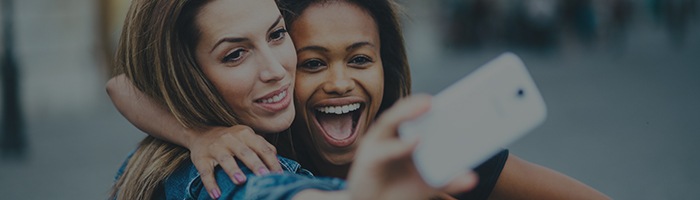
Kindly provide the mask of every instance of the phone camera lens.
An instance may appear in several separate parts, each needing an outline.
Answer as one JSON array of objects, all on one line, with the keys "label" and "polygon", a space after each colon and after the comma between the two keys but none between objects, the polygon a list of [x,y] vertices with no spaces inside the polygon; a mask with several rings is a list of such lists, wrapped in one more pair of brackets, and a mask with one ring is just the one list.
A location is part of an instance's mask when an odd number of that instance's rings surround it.
[{"label": "phone camera lens", "polygon": [[518,89],[517,93],[517,97],[522,98],[525,96],[525,93],[523,89],[521,88],[519,89]]}]

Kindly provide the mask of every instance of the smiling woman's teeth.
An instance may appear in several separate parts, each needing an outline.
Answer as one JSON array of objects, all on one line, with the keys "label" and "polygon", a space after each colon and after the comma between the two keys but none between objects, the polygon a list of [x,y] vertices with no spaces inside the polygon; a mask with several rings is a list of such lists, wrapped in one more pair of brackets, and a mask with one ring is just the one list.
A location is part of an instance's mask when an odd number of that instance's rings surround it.
[{"label": "smiling woman's teeth", "polygon": [[287,92],[285,91],[281,92],[281,93],[270,98],[261,100],[262,103],[276,103],[283,99],[285,96],[286,98]]},{"label": "smiling woman's teeth", "polygon": [[360,103],[352,103],[354,104],[350,104],[341,106],[333,106],[319,107],[315,109],[318,111],[327,114],[343,114],[351,112],[356,110],[360,108]]}]

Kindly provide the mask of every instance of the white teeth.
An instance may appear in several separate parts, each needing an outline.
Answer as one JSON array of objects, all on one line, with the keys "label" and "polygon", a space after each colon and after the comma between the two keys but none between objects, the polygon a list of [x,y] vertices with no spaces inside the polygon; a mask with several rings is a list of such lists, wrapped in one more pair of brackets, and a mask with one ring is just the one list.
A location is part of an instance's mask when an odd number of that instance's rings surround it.
[{"label": "white teeth", "polygon": [[352,104],[345,105],[339,106],[332,106],[320,107],[316,108],[317,111],[328,114],[343,114],[351,112],[356,110],[360,108],[360,103],[354,103]]},{"label": "white teeth", "polygon": [[283,99],[285,96],[286,98],[287,92],[285,91],[281,92],[281,93],[270,98],[261,100],[262,103],[276,103]]}]

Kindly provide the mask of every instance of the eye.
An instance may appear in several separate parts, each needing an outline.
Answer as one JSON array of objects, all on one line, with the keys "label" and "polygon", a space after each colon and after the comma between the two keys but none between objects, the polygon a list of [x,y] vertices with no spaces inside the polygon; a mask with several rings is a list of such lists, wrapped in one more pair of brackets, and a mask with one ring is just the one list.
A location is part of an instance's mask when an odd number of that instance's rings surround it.
[{"label": "eye", "polygon": [[269,34],[269,36],[268,41],[271,42],[276,41],[280,41],[284,39],[286,35],[287,31],[286,29],[282,27],[276,30]]},{"label": "eye", "polygon": [[370,57],[363,55],[359,55],[354,57],[349,61],[349,64],[358,65],[365,65],[372,62],[372,59]]},{"label": "eye", "polygon": [[327,65],[321,60],[317,59],[311,59],[303,62],[298,66],[304,70],[309,71],[317,71]]},{"label": "eye", "polygon": [[228,54],[223,58],[222,62],[227,63],[236,62],[242,60],[242,59],[245,55],[246,52],[247,54],[247,50],[243,49],[237,49]]}]

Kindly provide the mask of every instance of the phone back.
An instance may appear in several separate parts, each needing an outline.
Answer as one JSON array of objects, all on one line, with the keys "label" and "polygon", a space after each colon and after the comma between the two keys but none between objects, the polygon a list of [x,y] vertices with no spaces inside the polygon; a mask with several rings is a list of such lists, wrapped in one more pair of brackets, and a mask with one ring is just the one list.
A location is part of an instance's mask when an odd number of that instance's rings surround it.
[{"label": "phone back", "polygon": [[446,184],[456,175],[479,165],[498,152],[505,146],[513,142],[542,123],[546,117],[546,106],[535,84],[520,58],[513,53],[504,53],[498,57],[442,91],[433,98],[431,110],[427,113],[415,120],[402,124],[399,129],[401,139],[411,139],[419,136],[420,141],[413,156],[417,168],[428,184],[435,187],[440,187]]}]

